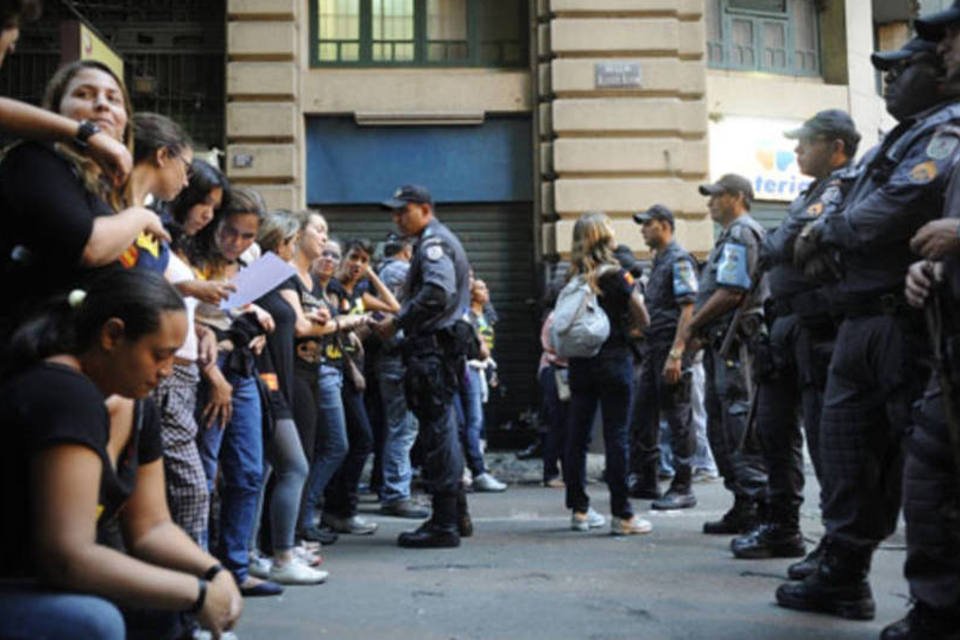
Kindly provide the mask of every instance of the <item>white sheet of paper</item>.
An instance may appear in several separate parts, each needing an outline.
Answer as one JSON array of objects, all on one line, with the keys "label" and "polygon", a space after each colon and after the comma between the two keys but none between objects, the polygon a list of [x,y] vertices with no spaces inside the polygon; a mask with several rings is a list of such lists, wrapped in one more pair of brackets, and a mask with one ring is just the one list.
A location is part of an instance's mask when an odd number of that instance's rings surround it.
[{"label": "white sheet of paper", "polygon": [[280,259],[274,252],[268,252],[239,272],[231,281],[238,289],[220,304],[220,308],[225,310],[243,306],[252,302],[273,289],[296,273],[294,267]]}]

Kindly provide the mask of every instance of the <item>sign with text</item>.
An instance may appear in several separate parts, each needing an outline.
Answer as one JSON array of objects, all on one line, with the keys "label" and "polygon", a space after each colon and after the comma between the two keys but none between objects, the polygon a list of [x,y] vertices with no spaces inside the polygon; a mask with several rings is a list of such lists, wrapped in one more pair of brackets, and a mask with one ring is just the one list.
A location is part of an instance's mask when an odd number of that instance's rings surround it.
[{"label": "sign with text", "polygon": [[756,200],[790,202],[813,180],[801,174],[794,153],[796,142],[783,136],[784,132],[799,128],[803,122],[798,121],[737,116],[724,116],[720,121],[709,123],[710,163],[710,179],[715,180],[725,173],[735,173],[745,176],[753,186]]},{"label": "sign with text", "polygon": [[641,68],[639,63],[622,61],[604,62],[595,64],[595,88],[637,88],[641,86],[642,82]]}]

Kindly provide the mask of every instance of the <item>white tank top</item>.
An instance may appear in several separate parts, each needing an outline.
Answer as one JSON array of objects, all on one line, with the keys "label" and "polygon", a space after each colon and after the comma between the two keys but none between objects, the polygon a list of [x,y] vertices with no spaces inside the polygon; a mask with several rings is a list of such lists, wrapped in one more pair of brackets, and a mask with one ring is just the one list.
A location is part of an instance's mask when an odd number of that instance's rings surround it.
[{"label": "white tank top", "polygon": [[[198,359],[198,340],[194,324],[196,307],[199,301],[192,297],[184,297],[186,307],[188,323],[188,329],[185,341],[181,348],[175,354],[177,358],[193,361]],[[195,279],[195,275],[190,267],[175,253],[171,251],[169,263],[164,275],[168,281],[174,284]]]}]

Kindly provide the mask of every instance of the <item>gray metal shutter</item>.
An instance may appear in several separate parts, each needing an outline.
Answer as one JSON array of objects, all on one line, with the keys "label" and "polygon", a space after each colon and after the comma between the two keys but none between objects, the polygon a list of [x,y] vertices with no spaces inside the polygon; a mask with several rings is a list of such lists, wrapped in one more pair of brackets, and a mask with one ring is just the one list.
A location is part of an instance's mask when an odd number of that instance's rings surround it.
[{"label": "gray metal shutter", "polygon": [[[438,204],[437,216],[459,236],[477,276],[487,282],[499,320],[496,328],[494,356],[506,393],[505,397],[492,399],[489,405],[487,431],[491,431],[529,407],[538,405],[536,373],[540,351],[538,310],[535,304],[537,293],[531,203]],[[341,241],[360,236],[379,243],[394,228],[389,212],[368,206],[320,207],[328,222],[332,236]]]}]

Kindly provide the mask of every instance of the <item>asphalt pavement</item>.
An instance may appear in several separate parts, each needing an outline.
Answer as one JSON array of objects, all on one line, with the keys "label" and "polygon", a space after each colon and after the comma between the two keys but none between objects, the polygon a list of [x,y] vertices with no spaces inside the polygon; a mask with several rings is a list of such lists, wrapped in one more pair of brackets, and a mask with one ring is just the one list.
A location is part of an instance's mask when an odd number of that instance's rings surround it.
[{"label": "asphalt pavement", "polygon": [[[904,557],[902,528],[875,554],[871,582],[878,607],[875,622],[857,622],[785,610],[774,605],[773,592],[784,578],[788,560],[744,561],[731,558],[728,537],[701,534],[702,521],[718,517],[729,507],[730,499],[720,482],[695,484],[699,507],[690,510],[664,513],[649,512],[649,502],[633,501],[635,509],[654,523],[653,533],[626,538],[610,536],[609,526],[586,533],[571,531],[562,490],[539,487],[537,465],[516,463],[511,455],[492,456],[494,471],[513,482],[506,493],[469,495],[477,533],[455,550],[407,550],[396,547],[396,535],[418,523],[379,515],[371,497],[361,504],[363,515],[381,523],[375,536],[345,536],[324,551],[328,583],[310,587],[289,587],[280,598],[249,599],[237,634],[241,640],[334,639],[489,640],[499,639],[658,640],[741,640],[745,638],[788,640],[875,640],[884,625],[905,615],[908,588],[901,574]],[[814,545],[821,535],[815,480],[809,474],[802,524],[809,543]],[[595,508],[609,518],[609,500],[605,485],[594,482],[587,488]]]}]

